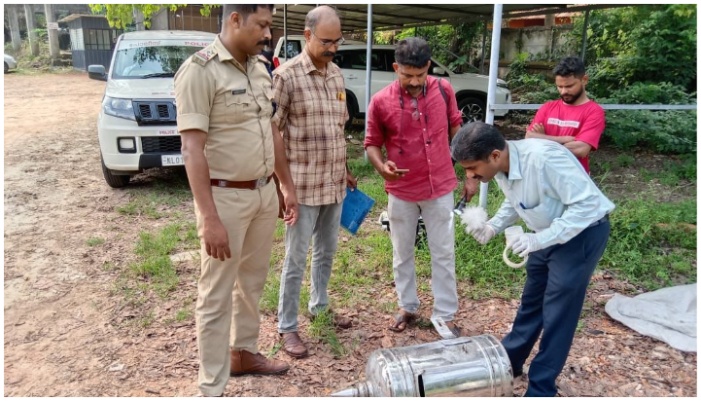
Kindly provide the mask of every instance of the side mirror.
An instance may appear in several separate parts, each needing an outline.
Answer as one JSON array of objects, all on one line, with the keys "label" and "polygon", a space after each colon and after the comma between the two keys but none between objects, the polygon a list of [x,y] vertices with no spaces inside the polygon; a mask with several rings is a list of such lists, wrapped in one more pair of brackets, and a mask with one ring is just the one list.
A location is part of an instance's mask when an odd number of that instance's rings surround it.
[{"label": "side mirror", "polygon": [[434,75],[446,75],[446,71],[442,68],[437,66],[435,67],[433,67],[432,71]]},{"label": "side mirror", "polygon": [[107,81],[107,76],[105,71],[105,67],[102,65],[91,65],[89,66],[88,67],[88,74],[90,79],[98,80],[103,81]]}]

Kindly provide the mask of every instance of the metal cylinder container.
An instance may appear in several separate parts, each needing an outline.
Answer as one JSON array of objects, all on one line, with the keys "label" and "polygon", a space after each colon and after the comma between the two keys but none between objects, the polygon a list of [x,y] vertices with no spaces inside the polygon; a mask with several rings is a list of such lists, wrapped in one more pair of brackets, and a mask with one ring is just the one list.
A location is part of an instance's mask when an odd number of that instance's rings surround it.
[{"label": "metal cylinder container", "polygon": [[508,356],[500,342],[490,335],[482,335],[473,337],[464,337],[405,347],[375,350],[370,356],[366,368],[366,381],[347,389],[336,392],[331,396],[372,397],[432,397],[439,396],[500,397],[513,395],[513,383],[512,370]]}]

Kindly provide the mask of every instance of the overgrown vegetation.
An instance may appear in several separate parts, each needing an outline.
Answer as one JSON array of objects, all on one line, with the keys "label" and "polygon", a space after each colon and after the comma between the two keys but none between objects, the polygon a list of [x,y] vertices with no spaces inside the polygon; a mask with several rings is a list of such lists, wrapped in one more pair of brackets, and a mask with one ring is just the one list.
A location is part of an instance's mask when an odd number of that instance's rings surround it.
[{"label": "overgrown vegetation", "polygon": [[[603,104],[696,104],[696,5],[649,5],[591,11],[586,51],[587,72],[590,78],[587,87],[588,96]],[[609,110],[606,114],[607,125],[602,140],[602,146],[614,146],[620,150],[649,149],[659,153],[688,154],[696,152],[697,136],[696,111]],[[523,52],[512,62],[507,78],[516,99],[521,103],[542,103],[559,97],[551,78],[528,72],[526,65],[531,56]],[[510,120],[523,125],[531,120],[534,112],[515,111],[510,114]],[[575,22],[569,42],[580,46],[583,20],[579,18]]]},{"label": "overgrown vegetation", "polygon": [[393,44],[402,39],[409,37],[422,37],[428,42],[436,59],[456,72],[477,72],[477,68],[470,64],[477,61],[477,55],[476,46],[483,33],[484,27],[484,21],[475,21],[451,25],[443,25],[408,28],[397,31],[374,32],[374,44]]},{"label": "overgrown vegetation", "polygon": [[17,51],[14,50],[11,42],[5,43],[4,48],[5,53],[13,56],[17,62],[17,72],[22,74],[29,73],[46,72],[50,71],[55,72],[61,72],[70,70],[70,67],[52,67],[50,54],[46,31],[46,29],[36,29],[39,40],[38,45],[39,54],[36,56],[32,55],[28,38],[21,41],[20,49]]}]

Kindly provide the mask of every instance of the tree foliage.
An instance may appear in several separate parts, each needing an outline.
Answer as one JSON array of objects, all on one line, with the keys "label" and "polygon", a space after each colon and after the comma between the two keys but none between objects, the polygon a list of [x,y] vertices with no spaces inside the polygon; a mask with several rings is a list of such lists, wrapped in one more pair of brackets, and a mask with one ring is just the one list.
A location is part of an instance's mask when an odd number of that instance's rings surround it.
[{"label": "tree foliage", "polygon": [[421,37],[429,43],[435,58],[457,72],[463,72],[471,68],[468,64],[478,56],[474,50],[477,39],[481,37],[484,22],[477,22],[463,23],[452,25],[442,25],[406,28],[399,31],[374,32],[374,44],[391,44],[408,37]]},{"label": "tree foliage", "polygon": [[[95,14],[100,14],[105,15],[110,26],[119,29],[123,29],[134,23],[134,13],[139,10],[143,15],[145,27],[149,27],[151,18],[153,15],[163,8],[167,8],[171,11],[175,11],[188,5],[186,4],[89,4],[91,11]],[[220,6],[218,5],[205,4],[201,6],[200,13],[204,16],[210,15],[212,8]]]},{"label": "tree foliage", "polygon": [[[586,58],[588,63],[595,65],[592,83],[596,86],[590,89],[605,92],[637,82],[667,82],[685,87],[690,91],[695,90],[697,69],[696,35],[696,4],[673,4],[671,5],[645,5],[592,11],[590,15],[587,36]],[[583,18],[578,18],[575,22],[572,34],[580,44]]]}]

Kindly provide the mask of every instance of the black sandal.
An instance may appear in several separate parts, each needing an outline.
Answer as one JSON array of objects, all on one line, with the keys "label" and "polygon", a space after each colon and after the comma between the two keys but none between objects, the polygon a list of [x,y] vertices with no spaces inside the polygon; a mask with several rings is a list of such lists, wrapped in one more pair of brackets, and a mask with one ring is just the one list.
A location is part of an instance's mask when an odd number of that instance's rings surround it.
[{"label": "black sandal", "polygon": [[406,328],[410,324],[414,322],[418,319],[418,314],[408,312],[402,309],[399,313],[394,316],[394,323],[388,327],[391,331],[398,332],[403,332]]}]

